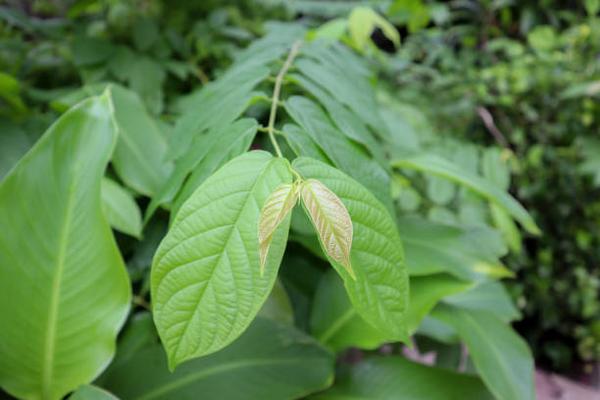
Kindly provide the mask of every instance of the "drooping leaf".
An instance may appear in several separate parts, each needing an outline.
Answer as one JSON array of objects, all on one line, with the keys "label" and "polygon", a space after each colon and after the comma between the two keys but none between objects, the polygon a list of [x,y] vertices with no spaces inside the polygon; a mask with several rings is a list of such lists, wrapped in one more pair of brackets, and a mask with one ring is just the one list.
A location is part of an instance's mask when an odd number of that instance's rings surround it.
[{"label": "drooping leaf", "polygon": [[114,229],[137,238],[141,238],[142,226],[142,219],[140,210],[132,195],[114,181],[108,178],[103,178],[101,184],[101,191],[103,211],[109,223]]},{"label": "drooping leaf", "polygon": [[450,180],[466,187],[498,205],[504,209],[518,221],[529,232],[533,234],[540,234],[539,229],[530,215],[516,200],[506,193],[499,189],[493,184],[480,177],[463,170],[456,165],[440,157],[429,154],[411,157],[406,159],[397,160],[392,163],[393,167],[412,169],[430,173]]},{"label": "drooping leaf", "polygon": [[301,194],[302,202],[320,239],[321,244],[324,251],[327,256],[343,266],[351,277],[355,279],[356,277],[353,271],[350,259],[350,254],[352,243],[353,232],[352,221],[345,206],[339,198],[328,188],[322,183],[314,179],[309,179],[302,183]]},{"label": "drooping leaf", "polygon": [[93,385],[85,385],[78,388],[73,394],[69,396],[68,400],[119,400],[115,396],[105,390]]},{"label": "drooping leaf", "polygon": [[306,179],[316,179],[332,191],[342,202],[350,215],[353,226],[353,237],[350,261],[357,280],[351,277],[343,266],[329,256],[329,260],[344,280],[345,286],[353,305],[364,319],[375,327],[389,340],[403,340],[406,336],[405,321],[408,299],[408,278],[403,258],[402,243],[399,237],[394,223],[386,209],[368,190],[340,171],[323,163],[307,158],[302,157],[294,160],[293,167]]},{"label": "drooping leaf", "polygon": [[465,343],[477,370],[491,392],[500,400],[519,399],[534,399],[534,368],[532,355],[525,341],[521,338],[504,322],[489,312],[470,310],[444,304],[440,304],[434,310],[432,316],[453,327]]},{"label": "drooping leaf", "polygon": [[371,356],[359,363],[352,366],[340,376],[336,378],[336,383],[332,388],[314,397],[318,400],[414,400],[418,399],[437,400],[464,400],[468,399],[487,400],[492,400],[493,397],[477,377],[470,375],[457,373],[446,369],[431,367],[406,360],[398,356],[389,357],[377,356]]},{"label": "drooping leaf", "polygon": [[271,193],[265,202],[260,214],[258,238],[259,238],[259,251],[261,274],[265,265],[269,249],[274,233],[280,224],[284,221],[295,205],[298,199],[298,186],[295,184],[282,184]]},{"label": "drooping leaf", "polygon": [[280,185],[292,182],[287,161],[261,151],[254,151],[235,158],[206,180],[183,205],[155,256],[152,269],[152,295],[155,322],[169,358],[171,369],[186,360],[215,352],[235,340],[247,327],[261,307],[272,288],[286,243],[289,226],[289,218],[282,223],[273,236],[265,268],[265,273],[261,275],[258,247],[258,222],[261,209],[270,193]]},{"label": "drooping leaf", "polygon": [[110,91],[114,106],[115,121],[119,132],[118,144],[113,155],[113,164],[117,173],[125,184],[140,193],[152,197],[161,186],[171,172],[172,165],[164,161],[167,149],[167,144],[157,124],[148,113],[140,99],[135,93],[117,85],[110,85]]},{"label": "drooping leaf", "polygon": [[112,119],[110,97],[106,94],[85,101],[63,115],[19,162],[0,185],[0,225],[3,233],[0,237],[0,292],[5,300],[0,303],[0,385],[8,392],[18,397],[27,398],[59,399],[82,384],[88,383],[99,374],[113,356],[116,336],[128,312],[130,296],[129,280],[121,257],[101,208],[100,191],[101,179],[117,139]]},{"label": "drooping leaf", "polygon": [[327,388],[333,378],[333,357],[313,339],[290,326],[258,317],[240,338],[228,347],[214,354],[188,362],[172,373],[167,369],[167,361],[159,344],[147,346],[136,353],[126,362],[108,370],[103,381],[104,386],[123,399],[142,400],[192,400],[201,397],[209,399],[218,398],[233,400],[293,399]]}]

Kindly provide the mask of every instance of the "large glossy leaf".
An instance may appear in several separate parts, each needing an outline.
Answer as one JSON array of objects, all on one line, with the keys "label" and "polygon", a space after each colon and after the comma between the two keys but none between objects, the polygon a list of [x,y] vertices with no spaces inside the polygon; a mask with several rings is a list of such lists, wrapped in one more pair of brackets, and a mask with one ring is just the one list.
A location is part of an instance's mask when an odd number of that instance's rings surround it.
[{"label": "large glossy leaf", "polygon": [[[176,161],[174,170],[170,176],[164,183],[149,205],[144,219],[149,219],[160,205],[171,202],[177,198],[176,204],[173,205],[173,211],[177,210],[181,205],[205,179],[226,162],[247,150],[255,136],[258,125],[254,119],[242,119],[230,124],[216,128],[212,128],[194,138],[189,148],[181,158]],[[185,181],[190,173],[189,179]]]},{"label": "large glossy leaf", "polygon": [[152,269],[152,294],[155,320],[172,368],[185,360],[215,352],[235,340],[247,327],[261,307],[273,286],[286,243],[289,226],[289,217],[282,223],[273,236],[264,274],[260,272],[258,245],[258,224],[260,211],[267,197],[281,184],[292,182],[287,161],[261,151],[254,151],[235,158],[204,182],[184,204],[176,217],[170,230],[156,253]]},{"label": "large glossy leaf", "polygon": [[19,162],[0,185],[0,294],[0,385],[8,392],[18,397],[30,399],[58,399],[77,387],[92,380],[107,364],[113,355],[116,335],[128,312],[130,295],[129,280],[119,252],[101,208],[100,183],[117,138],[112,119],[110,98],[107,94],[85,101],[63,115]]},{"label": "large glossy leaf", "polygon": [[442,158],[431,154],[426,154],[395,161],[391,164],[395,167],[418,170],[445,178],[462,185],[477,193],[506,210],[514,218],[528,231],[533,234],[540,234],[539,229],[532,218],[520,203],[505,192],[499,189],[492,183],[478,176],[473,174]]},{"label": "large glossy leaf", "polygon": [[111,85],[110,90],[114,105],[114,114],[119,133],[119,139],[113,155],[113,164],[120,178],[131,188],[144,195],[151,196],[159,189],[170,173],[172,165],[164,160],[167,150],[167,144],[157,124],[146,110],[141,100],[135,93],[117,85]]},{"label": "large glossy leaf", "polygon": [[312,398],[320,400],[464,400],[470,399],[477,400],[492,400],[492,396],[478,378],[470,375],[456,373],[445,369],[430,367],[412,362],[398,356],[392,357],[373,356],[351,367],[347,371],[337,378],[334,387]]},{"label": "large glossy leaf", "polygon": [[[394,213],[390,195],[390,178],[386,171],[373,159],[367,153],[362,147],[351,141],[336,128],[332,124],[325,112],[313,101],[301,96],[294,96],[286,100],[285,105],[287,111],[296,122],[309,134],[313,141],[321,147],[328,158],[332,160],[334,165],[358,181],[373,193],[377,199],[387,207],[389,214]],[[307,154],[303,152],[303,157]]]},{"label": "large glossy leaf", "polygon": [[294,161],[293,166],[306,179],[314,178],[320,181],[340,198],[350,215],[353,225],[353,239],[350,260],[357,279],[353,279],[343,266],[329,256],[329,260],[343,278],[347,290],[352,303],[362,317],[380,331],[389,340],[402,340],[406,338],[405,318],[408,302],[408,278],[403,259],[402,243],[398,235],[394,222],[383,205],[365,188],[342,172],[321,162],[302,157]]},{"label": "large glossy leaf", "polygon": [[404,243],[406,255],[406,264],[411,275],[424,275],[443,272],[447,272],[463,279],[482,279],[489,276],[496,277],[513,276],[511,272],[497,259],[506,253],[502,240],[495,231],[487,228],[462,228],[434,222],[417,217],[410,216],[398,218],[398,228]]},{"label": "large glossy leaf", "polygon": [[214,354],[185,363],[173,373],[169,372],[164,353],[158,344],[146,346],[135,353],[126,361],[108,370],[103,379],[103,385],[123,399],[136,400],[194,400],[199,398],[237,400],[296,399],[327,387],[333,378],[333,357],[314,340],[290,326],[258,317],[241,337],[228,347]]},{"label": "large glossy leaf", "polygon": [[117,183],[109,178],[103,178],[101,185],[101,194],[103,210],[109,223],[114,229],[137,238],[141,238],[142,224],[141,212],[132,195]]},{"label": "large glossy leaf", "polygon": [[455,329],[468,348],[471,357],[481,377],[495,397],[501,400],[524,399],[534,399],[534,368],[532,355],[525,341],[521,338],[504,322],[489,312],[469,310],[447,305],[439,304],[433,312],[433,316]]}]

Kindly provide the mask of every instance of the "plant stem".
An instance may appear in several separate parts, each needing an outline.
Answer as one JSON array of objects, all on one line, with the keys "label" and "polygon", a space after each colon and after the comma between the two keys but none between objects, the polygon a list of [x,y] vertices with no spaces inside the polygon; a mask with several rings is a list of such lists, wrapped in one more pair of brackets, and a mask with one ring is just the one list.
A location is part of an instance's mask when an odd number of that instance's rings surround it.
[{"label": "plant stem", "polygon": [[281,69],[276,77],[272,98],[272,102],[270,112],[267,129],[267,132],[278,157],[282,157],[282,152],[275,138],[274,133],[275,129],[274,128],[282,82],[284,77],[298,53],[300,47],[302,43],[301,41],[296,41],[293,45]]}]

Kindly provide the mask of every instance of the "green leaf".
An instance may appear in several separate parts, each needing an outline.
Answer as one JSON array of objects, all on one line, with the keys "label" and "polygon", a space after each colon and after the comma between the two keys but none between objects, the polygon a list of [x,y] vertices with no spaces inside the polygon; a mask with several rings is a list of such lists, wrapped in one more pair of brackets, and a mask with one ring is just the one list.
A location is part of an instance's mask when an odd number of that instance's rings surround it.
[{"label": "green leaf", "polygon": [[512,197],[499,189],[491,183],[480,177],[463,170],[456,165],[444,159],[434,155],[426,154],[400,160],[393,161],[392,165],[397,168],[403,168],[412,169],[429,173],[445,178],[470,189],[506,210],[511,215],[529,232],[536,235],[542,234],[532,218],[524,208]]},{"label": "green leaf", "polygon": [[299,190],[298,186],[295,184],[283,184],[276,188],[269,196],[265,202],[260,214],[258,238],[259,238],[259,252],[261,273],[263,273],[269,249],[274,233],[279,226],[288,216],[298,200]]},{"label": "green leaf", "polygon": [[343,279],[352,303],[362,317],[380,331],[388,340],[403,340],[407,337],[404,322],[408,300],[408,278],[403,259],[402,243],[399,237],[394,222],[385,208],[368,190],[340,171],[325,164],[302,156],[294,161],[293,166],[305,179],[317,179],[339,197],[350,215],[353,225],[353,238],[350,259],[357,280],[352,279],[344,267],[329,256],[329,260]]},{"label": "green leaf", "polygon": [[503,400],[521,399],[526,400],[535,398],[534,389],[534,368],[532,355],[525,341],[521,338],[505,323],[489,312],[468,310],[452,306],[440,304],[431,315],[454,328],[465,343],[477,370],[489,389],[498,399]]},{"label": "green leaf", "polygon": [[310,318],[310,332],[319,341],[332,350],[338,352],[349,347],[357,347],[363,349],[376,349],[386,341],[384,335],[360,317],[348,298],[343,282],[339,279],[334,271],[328,271],[320,280],[314,296]]},{"label": "green leaf", "polygon": [[333,378],[333,357],[310,337],[285,324],[281,324],[267,319],[257,318],[243,335],[230,346],[214,354],[188,362],[170,374],[164,354],[159,345],[148,346],[135,354],[126,362],[108,370],[105,376],[104,385],[123,399],[144,400],[196,399],[197,398],[239,400],[288,399],[301,398],[312,392],[316,392],[329,386]]},{"label": "green leaf", "polygon": [[506,323],[520,318],[521,316],[519,312],[514,305],[510,296],[504,287],[500,282],[491,281],[489,282],[482,282],[468,290],[445,298],[444,302],[455,306],[470,310],[480,310],[494,315]]},{"label": "green leaf", "polygon": [[[360,317],[352,306],[342,284],[333,273],[326,273],[320,281],[314,297],[311,315],[311,333],[323,344],[335,351],[339,351],[349,347],[356,347],[369,350],[377,348],[386,342],[385,337],[377,330]],[[411,288],[409,306],[406,317],[406,324],[410,335],[414,332],[428,312],[436,305],[439,300],[445,297],[468,289],[472,284],[457,279],[445,274],[437,274],[423,277],[411,277],[410,282]]]},{"label": "green leaf", "polygon": [[398,218],[398,229],[403,240],[406,256],[406,264],[411,275],[425,275],[443,272],[449,273],[463,279],[478,280],[488,277],[505,277],[514,275],[498,259],[506,253],[506,249],[499,235],[495,230],[487,228],[464,228],[437,223],[413,216]]},{"label": "green leaf", "polygon": [[96,386],[90,385],[85,385],[78,388],[73,394],[69,396],[68,400],[119,400],[110,393]]},{"label": "green leaf", "polygon": [[94,379],[110,361],[114,353],[116,336],[129,310],[130,294],[129,280],[120,254],[101,208],[100,183],[117,138],[112,119],[110,97],[106,94],[85,101],[63,115],[19,162],[0,185],[0,226],[3,233],[0,238],[0,292],[10,302],[0,301],[0,386],[16,397],[28,398],[59,399],[77,387]]},{"label": "green leaf", "polygon": [[[374,160],[370,157],[362,147],[352,142],[333,126],[324,111],[314,102],[304,97],[294,96],[287,99],[285,103],[286,110],[290,115],[323,150],[327,157],[333,161],[334,165],[357,180],[374,194],[388,209],[389,214],[393,213],[393,207],[390,194],[390,178],[386,171]],[[305,156],[304,151],[301,155]]]},{"label": "green leaf", "polygon": [[240,156],[229,162],[203,183],[183,205],[155,256],[152,269],[152,295],[155,322],[168,355],[171,369],[186,360],[215,352],[235,340],[248,326],[266,299],[273,286],[286,243],[289,226],[289,217],[280,225],[273,237],[264,273],[260,273],[258,242],[258,222],[261,209],[270,193],[281,184],[292,182],[287,160],[272,157],[268,152],[254,151]]},{"label": "green leaf", "polygon": [[330,389],[314,397],[315,400],[414,400],[418,399],[437,400],[464,400],[468,399],[487,400],[493,400],[492,396],[478,378],[470,375],[460,374],[449,370],[427,366],[410,361],[398,356],[389,357],[377,356],[371,356],[359,363],[353,365],[344,373],[336,379],[335,385]]},{"label": "green leaf", "polygon": [[168,158],[173,159],[182,157],[197,136],[211,129],[226,126],[239,117],[247,107],[253,91],[256,85],[268,77],[269,69],[261,65],[248,64],[241,67],[233,67],[219,79],[205,86],[199,91],[190,95],[184,106],[184,113],[177,121],[169,146]]},{"label": "green leaf", "polygon": [[204,181],[219,168],[227,162],[245,152],[249,149],[257,131],[258,125],[255,119],[244,119],[237,121],[226,127],[209,131],[206,135],[196,137],[190,149],[190,156],[193,157],[203,156],[195,162],[195,166],[190,170],[191,174],[187,179],[177,196],[172,206],[172,216],[175,215],[181,206]]},{"label": "green leaf", "polygon": [[31,146],[31,141],[23,130],[18,126],[12,122],[6,119],[0,119],[0,181],[27,151]]},{"label": "green leaf", "polygon": [[332,259],[344,267],[350,276],[354,279],[356,278],[351,265],[350,254],[352,243],[353,230],[351,218],[341,200],[328,188],[322,183],[314,179],[309,179],[303,182],[300,190],[303,205],[319,237],[322,248],[327,257]]},{"label": "green leaf", "polygon": [[137,238],[141,238],[142,228],[142,223],[141,212],[132,195],[118,184],[114,181],[108,178],[103,178],[101,184],[101,194],[103,211],[110,225],[116,230]]},{"label": "green leaf", "polygon": [[258,314],[258,317],[268,318],[277,321],[281,323],[285,323],[290,325],[294,325],[294,311],[289,297],[285,288],[278,278],[275,283],[274,287],[266,301],[263,305]]},{"label": "green leaf", "polygon": [[[224,127],[211,129],[204,134],[197,136],[184,156],[176,161],[174,170],[156,195],[151,201],[146,212],[145,218],[147,222],[159,206],[172,201],[177,197],[178,201],[172,206],[175,212],[181,205],[203,181],[226,162],[246,151],[250,146],[256,134],[258,125],[255,119],[242,119]],[[192,171],[192,176],[187,179]]]},{"label": "green leaf", "polygon": [[119,132],[118,144],[113,155],[113,164],[118,175],[125,184],[140,193],[152,197],[170,174],[172,167],[170,163],[164,161],[167,149],[167,144],[157,124],[148,113],[140,99],[135,93],[117,85],[110,85],[110,91],[114,104],[115,121]]},{"label": "green leaf", "polygon": [[411,292],[409,306],[406,319],[407,328],[410,334],[415,332],[425,317],[435,306],[440,300],[448,296],[466,291],[474,284],[460,280],[450,275],[444,274],[435,274],[419,277],[410,277]]},{"label": "green leaf", "polygon": [[348,20],[348,26],[351,37],[355,46],[360,50],[365,50],[368,42],[371,38],[371,35],[376,28],[380,28],[384,35],[398,47],[400,43],[400,37],[398,32],[395,27],[374,11],[368,7],[355,7],[351,13]]}]

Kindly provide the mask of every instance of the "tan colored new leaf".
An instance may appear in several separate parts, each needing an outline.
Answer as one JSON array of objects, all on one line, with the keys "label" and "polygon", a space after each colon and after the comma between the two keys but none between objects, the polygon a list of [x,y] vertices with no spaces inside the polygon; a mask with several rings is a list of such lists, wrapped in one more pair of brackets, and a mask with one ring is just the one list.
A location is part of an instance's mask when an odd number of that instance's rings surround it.
[{"label": "tan colored new leaf", "polygon": [[263,274],[270,244],[272,240],[273,234],[279,225],[285,218],[296,204],[298,197],[298,189],[296,184],[282,184],[273,191],[266,200],[260,215],[259,224],[259,250],[261,274]]},{"label": "tan colored new leaf", "polygon": [[313,179],[308,179],[302,186],[301,191],[302,201],[319,236],[327,255],[344,267],[353,279],[357,279],[351,266],[350,256],[353,234],[353,228],[351,218],[346,208],[340,199],[320,181]]}]

